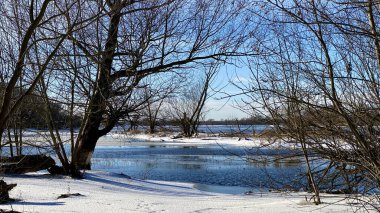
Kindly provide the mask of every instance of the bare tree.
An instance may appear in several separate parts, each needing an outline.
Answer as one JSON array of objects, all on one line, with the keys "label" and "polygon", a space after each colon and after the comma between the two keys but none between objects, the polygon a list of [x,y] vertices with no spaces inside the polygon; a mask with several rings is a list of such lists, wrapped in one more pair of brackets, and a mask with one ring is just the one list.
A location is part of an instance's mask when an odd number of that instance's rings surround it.
[{"label": "bare tree", "polygon": [[[5,87],[2,91],[0,115],[0,136],[2,136],[6,128],[11,125],[10,120],[15,121],[13,124],[21,124],[20,117],[20,107],[25,103],[24,99],[33,95],[33,92],[40,79],[42,79],[50,64],[69,33],[76,27],[76,20],[77,16],[72,16],[71,20],[66,22],[61,20],[66,15],[74,13],[80,2],[75,0],[71,1],[31,0],[33,1],[2,1],[0,7],[1,12],[0,27],[0,42],[2,49],[0,55],[0,63],[1,69],[0,78],[1,84]],[[17,154],[21,154],[22,138],[22,126],[18,125],[17,132],[13,125],[14,136],[17,150]],[[8,130],[9,145],[12,146],[10,130]]]},{"label": "bare tree", "polygon": [[[63,1],[41,0],[21,1],[5,0],[0,2],[0,44],[1,48],[0,53],[0,80],[1,84],[4,88],[1,92],[0,125],[0,140],[3,139],[3,134],[8,126],[10,126],[10,121],[20,120],[20,116],[15,116],[26,98],[32,94],[37,84],[42,78],[44,73],[60,47],[65,40],[70,31],[76,26],[70,22],[62,22],[60,19],[71,10],[78,1]],[[14,128],[14,136],[16,140],[17,155],[22,155],[22,125],[18,130]],[[3,187],[1,193],[5,198],[9,198],[8,191],[15,186],[7,189]],[[42,60],[37,62],[34,57],[36,49]],[[8,128],[8,137],[12,152],[12,144],[10,131]],[[39,64],[39,68],[36,72],[32,69],[35,64]]]},{"label": "bare tree", "polygon": [[[339,171],[341,176],[348,177],[343,187],[349,191],[366,193],[379,186],[379,156],[377,152],[379,148],[378,137],[379,81],[379,45],[377,27],[379,20],[379,13],[376,1],[353,2],[349,1],[295,1],[262,1],[260,11],[251,10],[255,14],[261,17],[262,26],[268,30],[260,36],[261,43],[254,48],[261,56],[248,59],[252,78],[251,83],[238,85],[250,99],[245,103],[251,108],[272,117],[274,121],[278,121],[277,130],[281,132],[279,138],[299,145],[304,152],[312,190],[318,198],[320,184],[324,182],[336,182],[329,174]],[[310,167],[309,152],[315,153],[327,163],[320,172]],[[320,174],[316,179],[316,172]],[[316,199],[316,204],[321,201]]]},{"label": "bare tree", "polygon": [[167,75],[171,73],[165,73],[164,75],[160,75],[152,76],[148,77],[143,80],[144,84],[146,85],[143,90],[144,99],[146,99],[146,106],[141,110],[147,123],[149,128],[149,133],[153,134],[156,132],[156,128],[160,120],[165,113],[164,112],[167,107],[169,99],[174,97],[178,90],[186,85],[185,81],[183,76],[178,74],[174,73],[174,75]]},{"label": "bare tree", "polygon": [[210,93],[211,85],[213,82],[219,69],[219,66],[214,64],[210,67],[206,67],[203,75],[194,79],[190,78],[191,79],[188,83],[190,87],[188,86],[184,87],[182,92],[176,97],[171,99],[171,111],[172,116],[179,124],[182,130],[183,136],[190,137],[198,132],[198,127],[201,119],[204,114],[205,109],[204,108],[207,99],[209,99],[214,93]]},{"label": "bare tree", "polygon": [[[143,88],[141,80],[150,75],[171,71],[182,72],[186,70],[194,70],[201,61],[205,65],[217,60],[224,60],[230,56],[242,56],[241,47],[247,36],[243,21],[244,1],[233,4],[223,0],[215,1],[180,1],[172,0],[150,1],[137,1],[118,0],[92,2],[91,11],[103,13],[96,23],[90,24],[80,32],[74,33],[69,36],[79,51],[75,55],[81,55],[82,60],[86,60],[90,65],[86,68],[78,68],[77,73],[87,73],[85,84],[89,86],[86,90],[86,106],[82,125],[74,147],[72,158],[72,170],[83,168],[89,168],[92,154],[99,138],[107,133],[116,125],[119,120],[147,103],[147,99],[140,99],[136,92]],[[90,70],[86,71],[89,66]]]}]

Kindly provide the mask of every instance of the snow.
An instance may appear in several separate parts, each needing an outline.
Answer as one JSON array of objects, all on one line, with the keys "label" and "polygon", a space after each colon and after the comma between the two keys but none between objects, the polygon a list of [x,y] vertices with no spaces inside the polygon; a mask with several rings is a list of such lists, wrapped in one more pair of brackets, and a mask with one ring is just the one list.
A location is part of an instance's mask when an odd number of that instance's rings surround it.
[{"label": "snow", "polygon": [[[100,146],[113,146],[136,145],[138,146],[143,145],[155,145],[160,144],[178,146],[212,146],[235,147],[256,147],[279,148],[299,148],[297,144],[286,143],[286,141],[277,140],[274,144],[268,137],[262,136],[243,136],[239,137],[235,136],[220,136],[224,134],[201,133],[197,136],[189,138],[183,137],[176,138],[179,134],[178,132],[150,134],[144,133],[133,133],[122,131],[112,131],[99,139],[97,145]],[[47,131],[42,131],[28,130],[23,133],[24,144],[30,144],[42,146],[46,146],[51,145],[49,141],[51,140]],[[60,136],[62,141],[68,143],[70,140],[70,132],[66,130],[60,130]]]},{"label": "snow", "polygon": [[[25,175],[5,176],[4,180],[8,183],[18,183],[17,187],[12,190],[10,195],[19,201],[8,204],[0,205],[0,209],[15,210],[23,212],[96,212],[104,213],[111,212],[220,212],[261,212],[266,213],[279,212],[353,212],[356,208],[348,204],[349,200],[345,199],[344,195],[332,195],[322,194],[322,205],[314,205],[308,201],[312,195],[305,192],[294,193],[255,192],[249,195],[228,195],[201,191],[195,188],[193,184],[185,183],[132,179],[127,176],[99,171],[87,171],[83,180],[78,180],[60,176],[50,176],[47,172],[29,173]],[[261,146],[276,147],[282,146],[281,143],[269,144],[267,138],[253,137],[248,138],[228,137],[203,134],[193,138],[174,138],[175,134],[124,134],[113,132],[99,139],[98,146],[135,146],[154,144],[160,144],[178,146],[214,146],[255,147]],[[73,196],[68,198],[56,199],[63,194],[74,194],[79,193],[84,196]]]},{"label": "snow", "polygon": [[280,148],[294,148],[296,144],[291,144],[283,142],[281,143],[278,139],[276,143],[269,143],[268,138],[262,137],[224,137],[212,135],[204,134],[199,134],[198,136],[189,138],[184,137],[176,138],[178,134],[174,133],[170,134],[148,134],[142,133],[132,134],[118,133],[112,132],[103,137],[98,140],[98,145],[105,146],[112,146],[135,145],[156,145],[158,144],[178,146],[212,146],[235,147],[257,147]]},{"label": "snow", "polygon": [[[240,212],[261,212],[265,213],[274,212],[350,212],[354,210],[341,195],[322,195],[323,205],[314,205],[306,201],[305,197],[311,198],[311,194],[303,193],[255,193],[251,195],[231,195],[203,192],[193,188],[192,184],[186,183],[156,181],[132,179],[124,175],[95,171],[86,172],[85,179],[79,180],[58,176],[52,177],[45,172],[33,173],[23,175],[3,177],[7,183],[18,183],[17,187],[11,191],[10,196],[19,200],[10,204],[0,205],[1,209],[11,209],[24,212],[97,212],[105,213],[110,212]],[[84,196],[80,196],[58,199],[56,198],[62,194],[73,194],[78,193]]]}]

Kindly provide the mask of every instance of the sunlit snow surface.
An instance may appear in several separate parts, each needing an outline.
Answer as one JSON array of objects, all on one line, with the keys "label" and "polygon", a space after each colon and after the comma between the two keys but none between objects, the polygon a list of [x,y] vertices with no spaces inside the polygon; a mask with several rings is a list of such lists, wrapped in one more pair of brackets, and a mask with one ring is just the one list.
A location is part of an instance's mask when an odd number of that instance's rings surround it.
[{"label": "sunlit snow surface", "polygon": [[[250,212],[352,212],[353,208],[347,204],[350,200],[342,200],[343,196],[331,195],[322,195],[323,205],[314,206],[305,200],[312,195],[305,193],[280,193],[256,192],[250,195],[229,195],[204,192],[193,188],[193,184],[185,183],[130,179],[123,175],[112,174],[104,172],[91,171],[86,173],[84,180],[78,180],[62,177],[52,177],[44,173],[32,173],[25,175],[4,177],[5,181],[9,183],[15,183],[19,185],[10,193],[12,197],[20,200],[10,204],[0,205],[1,209],[11,209],[23,212],[90,212],[94,213],[119,212],[171,212],[175,213],[182,212],[237,212],[241,213]],[[84,196],[56,199],[60,194],[79,193]]]},{"label": "sunlit snow surface", "polygon": [[[11,197],[18,199],[15,203],[1,205],[0,209],[11,209],[23,212],[176,212],[317,212],[352,212],[357,207],[346,204],[353,201],[345,199],[343,195],[330,195],[322,194],[322,205],[314,206],[309,201],[312,195],[304,192],[280,193],[268,192],[268,188],[273,187],[277,182],[276,178],[268,182],[262,180],[267,180],[273,169],[292,176],[296,175],[299,169],[304,169],[298,162],[267,163],[265,159],[286,150],[295,148],[283,143],[271,144],[264,138],[257,138],[221,137],[216,134],[205,133],[195,138],[182,138],[172,139],[177,134],[125,134],[120,130],[116,130],[100,139],[93,160],[93,168],[100,171],[87,171],[84,180],[76,180],[66,177],[52,177],[45,172],[31,173],[24,175],[3,177],[7,183],[18,183],[17,187],[11,191]],[[47,138],[42,135],[36,136],[35,132],[30,131],[29,138],[44,143]],[[80,193],[85,196],[57,199],[60,194]],[[68,131],[62,131],[62,138],[66,141],[69,137]],[[259,151],[254,147],[265,146],[266,149]],[[281,178],[281,182],[291,179]],[[275,172],[271,177],[278,177]]]}]

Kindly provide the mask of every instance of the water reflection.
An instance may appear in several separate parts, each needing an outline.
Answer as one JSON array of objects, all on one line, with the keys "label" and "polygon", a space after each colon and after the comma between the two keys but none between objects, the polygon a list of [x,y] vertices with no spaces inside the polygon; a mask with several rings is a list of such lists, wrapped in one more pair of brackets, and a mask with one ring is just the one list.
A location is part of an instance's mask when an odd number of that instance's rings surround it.
[{"label": "water reflection", "polygon": [[[293,180],[298,177],[305,169],[300,159],[286,159],[278,160],[278,150],[275,156],[273,151],[265,150],[259,153],[261,155],[247,155],[246,150],[239,148],[234,148],[227,150],[217,147],[202,147],[186,146],[182,147],[158,146],[134,147],[130,147],[111,148],[103,147],[97,148],[94,154],[93,161],[93,168],[95,169],[127,174],[136,178],[197,183],[209,185],[232,186],[255,188],[275,188],[285,184],[293,184]],[[289,151],[282,150],[283,153],[289,154]],[[269,155],[263,155],[264,152]]]},{"label": "water reflection", "polygon": [[196,146],[182,146],[183,149],[195,149],[199,147]]},{"label": "water reflection", "polygon": [[285,157],[278,158],[280,157],[266,156],[252,156],[254,157],[249,157],[247,158],[247,162],[252,165],[258,166],[265,167],[271,166],[277,168],[285,168],[295,166],[302,166],[303,162],[301,157],[291,157],[289,158]]}]

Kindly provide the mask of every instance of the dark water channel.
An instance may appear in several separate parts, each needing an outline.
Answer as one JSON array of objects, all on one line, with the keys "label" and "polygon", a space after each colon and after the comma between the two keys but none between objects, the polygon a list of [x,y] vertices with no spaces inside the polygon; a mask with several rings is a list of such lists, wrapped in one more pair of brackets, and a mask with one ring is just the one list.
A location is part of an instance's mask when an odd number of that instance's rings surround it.
[{"label": "dark water channel", "polygon": [[93,169],[126,174],[134,178],[195,183],[194,187],[203,190],[222,193],[239,194],[248,191],[255,191],[260,190],[267,191],[268,189],[286,187],[303,188],[300,180],[300,174],[305,172],[305,168],[300,159],[294,158],[291,160],[279,160],[275,161],[272,159],[293,153],[288,150],[272,150],[268,149],[260,150],[248,150],[243,148],[179,146],[134,146],[113,147],[98,147],[95,152],[93,157],[92,164]]}]

